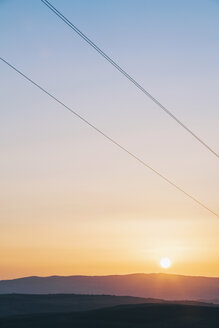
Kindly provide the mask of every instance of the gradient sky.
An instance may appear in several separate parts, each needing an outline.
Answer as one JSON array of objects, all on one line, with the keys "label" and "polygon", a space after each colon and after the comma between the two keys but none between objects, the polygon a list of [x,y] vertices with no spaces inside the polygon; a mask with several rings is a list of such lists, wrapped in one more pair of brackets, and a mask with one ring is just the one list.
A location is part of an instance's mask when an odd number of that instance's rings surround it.
[{"label": "gradient sky", "polygon": [[[112,274],[138,272],[160,272],[159,261],[162,256],[169,256],[174,264],[165,272],[194,275],[219,276],[219,220],[163,181],[81,122],[0,62],[0,89],[1,97],[0,130],[0,259],[0,279],[31,275],[74,274]],[[218,192],[219,178],[217,159],[142,94],[43,5],[39,0],[0,0],[0,52],[2,56],[59,98],[170,179],[215,211],[219,212]],[[137,0],[50,0],[55,6],[198,135],[218,152],[219,146],[219,82],[219,1],[213,0]]]}]

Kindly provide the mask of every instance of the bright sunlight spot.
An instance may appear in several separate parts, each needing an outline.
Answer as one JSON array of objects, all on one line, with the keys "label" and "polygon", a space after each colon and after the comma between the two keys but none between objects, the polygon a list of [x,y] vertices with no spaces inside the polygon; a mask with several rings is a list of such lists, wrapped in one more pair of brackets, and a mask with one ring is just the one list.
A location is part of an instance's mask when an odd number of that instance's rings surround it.
[{"label": "bright sunlight spot", "polygon": [[165,269],[169,268],[171,265],[171,260],[169,258],[165,257],[161,259],[160,262],[160,266]]}]

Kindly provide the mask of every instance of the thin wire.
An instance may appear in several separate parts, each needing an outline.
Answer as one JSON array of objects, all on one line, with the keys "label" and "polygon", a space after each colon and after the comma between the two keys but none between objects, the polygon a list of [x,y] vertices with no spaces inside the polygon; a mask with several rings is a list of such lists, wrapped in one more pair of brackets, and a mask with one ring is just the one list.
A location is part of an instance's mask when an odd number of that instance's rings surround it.
[{"label": "thin wire", "polygon": [[101,130],[87,120],[61,101],[30,78],[19,70],[17,68],[1,57],[0,56],[0,60],[3,62],[19,74],[46,94],[58,103],[64,107],[82,121],[88,125],[94,130],[110,141],[112,143],[125,152],[144,166],[151,170],[151,171],[171,185],[177,189],[191,199],[211,213],[218,217],[219,217],[219,215],[215,212],[206,206],[201,202],[191,195],[185,191],[180,187],[163,175],[156,170],[154,169],[144,161],[131,152],[116,141],[107,135]]},{"label": "thin wire", "polygon": [[146,95],[157,105],[167,114],[173,119],[183,128],[189,133],[199,142],[214,155],[218,158],[219,156],[215,151],[200,138],[188,127],[183,123],[170,111],[163,105],[154,97],[143,87],[133,78],[124,70],[102,50],[92,41],[82,32],[72,23],[47,0],[41,0],[46,6],[62,20],[71,28],[82,38],[112,65],[122,74],[130,81],[141,91]]}]

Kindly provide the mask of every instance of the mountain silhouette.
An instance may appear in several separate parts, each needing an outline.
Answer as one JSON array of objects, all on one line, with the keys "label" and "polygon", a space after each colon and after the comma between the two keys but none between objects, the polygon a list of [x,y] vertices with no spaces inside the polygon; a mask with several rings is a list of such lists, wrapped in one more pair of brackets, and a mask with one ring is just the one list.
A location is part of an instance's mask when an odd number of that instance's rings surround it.
[{"label": "mountain silhouette", "polygon": [[99,294],[125,296],[130,296],[148,298],[164,299],[169,300],[200,300],[204,301],[219,300],[219,278],[200,277],[192,276],[187,276],[167,274],[130,274],[128,275],[94,276],[62,276],[40,277],[29,277],[10,280],[4,280],[0,281],[0,294],[18,293],[23,294],[49,294],[62,293],[85,294]]}]

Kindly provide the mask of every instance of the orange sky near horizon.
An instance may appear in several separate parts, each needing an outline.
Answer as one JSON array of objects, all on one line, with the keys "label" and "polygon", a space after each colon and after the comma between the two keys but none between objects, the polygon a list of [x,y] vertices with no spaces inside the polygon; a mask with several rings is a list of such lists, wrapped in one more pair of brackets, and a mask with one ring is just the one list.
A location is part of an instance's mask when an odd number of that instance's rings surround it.
[{"label": "orange sky near horizon", "polygon": [[[10,238],[6,226],[4,230],[4,237],[0,240],[1,261],[0,279],[5,279],[33,275],[45,276],[54,275],[72,275],[76,274],[89,275],[96,275],[161,272],[187,275],[210,276],[219,277],[219,259],[218,222],[211,222],[211,228],[203,221],[199,221],[197,226],[187,221],[178,223],[172,220],[168,222],[160,220],[148,223],[141,220],[135,222],[127,220],[124,224],[117,221],[113,221],[109,224],[97,222],[83,223],[78,222],[77,227],[74,223],[51,225],[51,228],[36,223],[33,227],[14,226]],[[167,256],[173,261],[171,267],[167,269],[162,269],[159,263],[161,258]],[[13,241],[16,230],[17,239]],[[215,229],[212,234],[212,225]],[[205,238],[211,234],[210,238]]]}]

